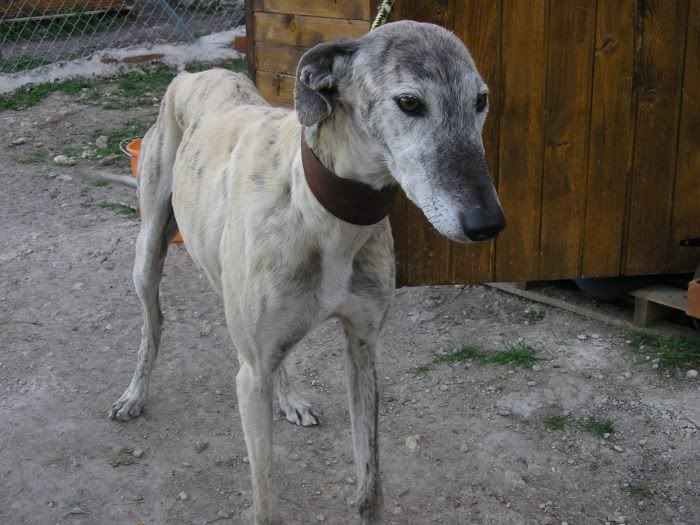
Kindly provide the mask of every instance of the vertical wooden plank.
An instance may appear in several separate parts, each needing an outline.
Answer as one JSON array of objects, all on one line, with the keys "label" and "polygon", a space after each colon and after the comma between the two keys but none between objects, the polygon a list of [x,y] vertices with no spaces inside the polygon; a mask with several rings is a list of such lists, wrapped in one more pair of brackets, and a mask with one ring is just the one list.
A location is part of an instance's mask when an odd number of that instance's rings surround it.
[{"label": "vertical wooden plank", "polygon": [[573,0],[561,2],[556,1],[550,4],[545,123],[544,156],[540,237],[539,270],[541,279],[558,279],[577,276],[579,272],[585,215],[586,184],[589,136],[593,49],[595,37],[596,0]]},{"label": "vertical wooden plank", "polygon": [[700,61],[700,0],[691,0],[688,22],[688,31],[686,48],[685,69],[682,94],[676,181],[674,195],[670,239],[671,245],[668,272],[687,272],[694,271],[700,262],[700,247],[679,247],[682,239],[700,237]]},{"label": "vertical wooden plank", "polygon": [[256,67],[255,44],[255,26],[254,13],[261,9],[261,0],[247,0],[245,4],[246,37],[248,74],[251,80],[256,83]]},{"label": "vertical wooden plank", "polygon": [[599,1],[597,16],[590,135],[584,240],[580,274],[591,277],[617,275],[620,267],[621,250],[627,182],[631,167],[633,132],[633,122],[632,72],[634,61],[634,22],[636,7],[635,1]]},{"label": "vertical wooden plank", "polygon": [[[483,133],[483,139],[489,172],[496,182],[498,175],[498,132],[500,57],[501,1],[485,2],[477,0],[453,0],[455,7],[454,32],[468,47],[482,76],[489,86],[489,112]],[[495,242],[468,244],[453,244],[451,251],[451,283],[479,282],[487,282],[493,280],[493,261]]]},{"label": "vertical wooden plank", "polygon": [[642,42],[634,79],[634,84],[638,97],[633,166],[629,196],[629,213],[627,221],[627,234],[623,273],[628,274],[658,273],[666,270],[669,250],[668,236],[671,224],[671,201],[673,194],[678,132],[679,112],[687,29],[688,0],[639,0],[638,9],[642,30]]},{"label": "vertical wooden plank", "polygon": [[[410,202],[407,202],[406,213],[406,227],[407,231],[406,246],[406,284],[411,285],[448,283],[450,279],[450,242],[435,230],[426,220],[422,212]],[[405,19],[434,23],[450,28],[454,27],[453,5],[447,0],[438,0],[434,2],[415,1],[411,2],[403,0],[395,3],[390,20],[395,21]]]},{"label": "vertical wooden plank", "polygon": [[506,230],[500,234],[496,244],[495,278],[500,281],[531,280],[539,276],[538,264],[544,122],[543,113],[545,90],[546,23],[547,7],[545,0],[534,0],[527,2],[516,0],[503,0],[502,14],[501,77],[501,111],[499,127],[499,168],[498,189],[508,224]]}]

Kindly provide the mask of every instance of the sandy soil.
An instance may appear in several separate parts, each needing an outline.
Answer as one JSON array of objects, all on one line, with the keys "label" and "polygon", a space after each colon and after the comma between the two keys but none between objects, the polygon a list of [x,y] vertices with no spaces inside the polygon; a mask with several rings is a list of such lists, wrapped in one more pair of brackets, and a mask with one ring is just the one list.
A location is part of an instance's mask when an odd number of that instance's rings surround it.
[{"label": "sandy soil", "polygon": [[[167,260],[161,295],[166,319],[160,357],[152,380],[150,401],[143,416],[126,424],[107,420],[107,411],[130,380],[140,336],[140,307],[131,283],[131,267],[138,222],[97,206],[101,201],[135,203],[132,190],[115,186],[97,187],[78,173],[93,161],[79,160],[77,167],[56,167],[50,160],[67,146],[90,145],[91,130],[120,127],[134,119],[152,119],[156,108],[109,112],[56,94],[34,109],[0,113],[0,163],[0,422],[0,523],[138,523],[161,524],[250,523],[252,495],[235,393],[236,358],[232,356],[220,298],[196,272],[184,248],[174,245]],[[647,361],[636,363],[620,330],[479,286],[400,289],[382,340],[381,448],[387,523],[516,524],[687,524],[700,523],[699,484],[700,395],[697,381],[656,372]],[[354,510],[345,503],[355,492],[348,413],[345,402],[343,344],[339,327],[331,321],[311,334],[290,358],[291,370],[322,416],[319,428],[299,428],[278,415],[275,422],[275,468],[280,513],[286,523],[354,523]],[[415,368],[466,342],[496,351],[521,339],[539,350],[543,360],[532,369],[475,363],[440,364],[424,375],[415,375]],[[581,427],[589,416],[613,419],[616,432],[604,440]],[[46,161],[18,162],[35,148],[52,148]],[[547,430],[548,416],[569,416],[563,431]],[[19,136],[27,138],[23,145],[10,144]]]}]

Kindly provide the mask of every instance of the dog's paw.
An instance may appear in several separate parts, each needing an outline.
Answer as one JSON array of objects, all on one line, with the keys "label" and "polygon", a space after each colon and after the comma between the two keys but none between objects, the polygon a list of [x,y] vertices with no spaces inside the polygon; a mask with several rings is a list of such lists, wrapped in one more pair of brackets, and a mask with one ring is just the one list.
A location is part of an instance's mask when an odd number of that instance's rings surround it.
[{"label": "dog's paw", "polygon": [[281,402],[280,405],[281,412],[285,414],[286,419],[291,423],[305,427],[319,425],[319,417],[308,402],[302,398],[292,397],[291,396]]},{"label": "dog's paw", "polygon": [[127,421],[140,415],[145,404],[146,396],[144,392],[133,392],[128,388],[116,403],[113,404],[108,415],[111,420]]}]

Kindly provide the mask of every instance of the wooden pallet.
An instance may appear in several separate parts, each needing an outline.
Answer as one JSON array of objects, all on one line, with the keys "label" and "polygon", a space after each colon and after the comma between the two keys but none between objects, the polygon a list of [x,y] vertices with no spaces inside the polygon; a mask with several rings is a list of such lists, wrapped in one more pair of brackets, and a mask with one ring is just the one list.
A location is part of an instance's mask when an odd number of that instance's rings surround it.
[{"label": "wooden pallet", "polygon": [[675,309],[687,313],[688,295],[689,290],[662,284],[655,284],[630,292],[630,295],[634,297],[634,323],[642,326],[646,326],[653,321],[666,319],[672,316]]}]

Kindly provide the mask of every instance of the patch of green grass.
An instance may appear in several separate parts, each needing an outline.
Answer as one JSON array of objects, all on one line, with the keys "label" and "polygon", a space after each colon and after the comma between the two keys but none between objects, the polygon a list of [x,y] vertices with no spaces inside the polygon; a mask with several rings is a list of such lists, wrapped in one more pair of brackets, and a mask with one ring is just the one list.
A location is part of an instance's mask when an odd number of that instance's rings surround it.
[{"label": "patch of green grass", "polygon": [[656,490],[644,484],[640,483],[631,483],[623,489],[626,494],[636,499],[653,499],[656,494]]},{"label": "patch of green grass", "polygon": [[485,362],[489,362],[501,365],[513,365],[523,367],[530,367],[536,364],[541,358],[537,356],[537,351],[525,342],[518,342],[511,345],[508,349],[486,354],[485,358]]},{"label": "patch of green grass", "polygon": [[170,83],[176,75],[175,69],[160,64],[143,69],[133,69],[116,78],[114,95],[105,101],[102,105],[105,109],[125,109],[135,107],[143,107],[150,106],[154,103],[153,98],[160,99]]},{"label": "patch of green grass", "polygon": [[63,148],[63,154],[69,157],[79,157],[82,153],[83,149],[81,147],[73,145],[70,145]]},{"label": "patch of green grass", "polygon": [[28,71],[39,67],[48,64],[49,62],[43,59],[21,55],[23,56],[7,58],[1,64],[0,71],[10,73],[22,71]]},{"label": "patch of green grass", "polygon": [[93,186],[98,187],[105,187],[109,185],[109,182],[104,180],[98,180],[93,183]]},{"label": "patch of green grass", "polygon": [[541,359],[537,355],[537,351],[527,344],[523,342],[513,343],[508,349],[491,352],[486,352],[474,345],[467,344],[444,355],[437,356],[430,362],[419,366],[413,371],[418,375],[426,375],[436,364],[456,364],[463,363],[469,360],[475,360],[483,364],[511,365],[525,367],[531,366]]},{"label": "patch of green grass", "polygon": [[563,430],[568,422],[568,416],[560,415],[552,415],[546,418],[545,423],[546,428],[551,431],[559,431]]},{"label": "patch of green grass", "polygon": [[128,218],[136,218],[138,215],[138,210],[131,206],[122,203],[114,202],[103,201],[99,203],[98,202],[97,206],[104,209],[108,209],[113,211],[119,215]]},{"label": "patch of green grass", "polygon": [[598,437],[602,438],[606,434],[613,434],[615,431],[614,422],[611,418],[600,419],[593,417],[586,420],[582,425],[583,430],[587,431]]},{"label": "patch of green grass", "polygon": [[643,331],[635,331],[628,334],[631,340],[630,349],[635,353],[641,355],[651,355],[659,359],[659,370],[685,370],[700,367],[700,338],[679,336],[665,336]]},{"label": "patch of green grass", "polygon": [[[114,77],[101,79],[74,79],[45,83],[18,89],[6,94],[0,95],[0,110],[16,110],[35,106],[48,96],[57,92],[69,95],[77,95],[86,92],[84,99],[99,104],[105,109],[121,110],[136,107],[147,107],[154,104],[154,98],[160,99],[171,81],[176,75],[176,69],[161,64],[131,70]],[[187,71],[201,71],[215,67],[222,67],[237,72],[245,72],[248,66],[245,59],[237,59],[211,63],[194,62],[186,66]],[[101,97],[99,88],[114,86],[114,93],[109,97]],[[28,62],[25,68],[32,69]]]},{"label": "patch of green grass", "polygon": [[49,157],[47,150],[42,148],[36,148],[29,150],[17,155],[13,155],[12,158],[18,162],[26,164],[34,164],[47,162]]},{"label": "patch of green grass", "polygon": [[484,354],[479,348],[473,345],[466,344],[459,349],[454,350],[444,355],[437,356],[432,362],[432,364],[448,363],[453,364],[462,363],[470,359],[474,359],[476,358],[481,359]]},{"label": "patch of green grass", "polygon": [[16,110],[31,107],[40,103],[43,99],[52,94],[58,92],[70,95],[76,95],[81,93],[83,89],[94,89],[100,84],[97,81],[85,79],[73,79],[57,82],[50,82],[18,89],[6,94],[0,95],[0,110]]}]

